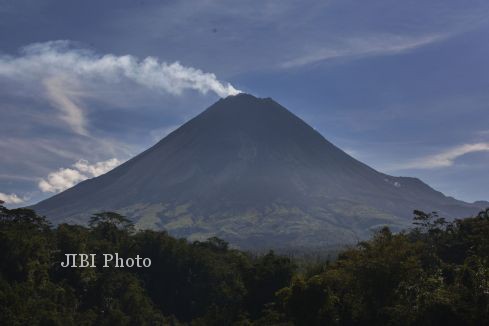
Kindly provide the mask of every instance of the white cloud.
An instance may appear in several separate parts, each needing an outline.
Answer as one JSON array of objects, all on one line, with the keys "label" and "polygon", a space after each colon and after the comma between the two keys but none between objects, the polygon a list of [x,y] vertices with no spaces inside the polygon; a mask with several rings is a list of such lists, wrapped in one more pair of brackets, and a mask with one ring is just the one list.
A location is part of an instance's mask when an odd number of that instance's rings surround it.
[{"label": "white cloud", "polygon": [[150,57],[140,60],[130,55],[117,56],[110,54],[100,55],[88,50],[73,48],[73,44],[67,41],[54,41],[43,43],[36,43],[23,48],[20,56],[0,56],[0,77],[7,78],[30,91],[39,90],[43,95],[60,113],[59,118],[70,126],[72,130],[81,135],[87,135],[87,123],[83,106],[83,98],[98,96],[92,92],[83,92],[84,86],[92,90],[105,85],[129,82],[146,89],[178,95],[182,94],[186,90],[194,90],[204,94],[212,92],[221,97],[236,94],[240,92],[230,84],[219,81],[213,73],[206,73],[196,68],[184,66],[177,62],[171,63],[159,62],[157,58]]},{"label": "white cloud", "polygon": [[85,160],[80,160],[73,165],[75,168],[81,172],[93,177],[96,177],[105,173],[111,170],[117,166],[122,163],[117,159],[113,158],[105,161],[98,162],[94,164],[89,164],[89,162]]},{"label": "white cloud", "polygon": [[24,202],[25,200],[17,195],[12,193],[13,194],[9,194],[1,193],[0,191],[0,201],[2,201],[6,204],[20,204]]},{"label": "white cloud", "polygon": [[395,167],[394,170],[415,169],[431,169],[452,166],[457,158],[470,153],[479,152],[484,152],[489,151],[489,143],[477,143],[473,144],[466,144],[455,147],[442,152],[437,154],[432,155],[409,162]]},{"label": "white cloud", "polygon": [[57,193],[72,187],[78,183],[87,179],[101,175],[111,170],[123,162],[115,158],[113,158],[106,161],[103,161],[92,164],[85,160],[80,160],[74,164],[69,168],[61,168],[54,172],[49,173],[46,179],[41,179],[38,184],[39,188],[42,192],[48,192]]},{"label": "white cloud", "polygon": [[287,61],[282,64],[282,68],[298,67],[330,59],[345,57],[359,57],[378,55],[396,54],[415,49],[422,46],[444,39],[445,35],[431,35],[416,37],[412,37],[396,35],[378,35],[376,36],[371,36],[348,38],[336,44],[332,44],[322,48],[308,49],[307,53]]},{"label": "white cloud", "polygon": [[76,184],[88,178],[88,177],[82,174],[77,170],[69,168],[62,168],[55,172],[50,173],[47,178],[47,180],[43,179],[38,184],[39,188],[44,192],[51,192],[56,193],[64,190],[70,188]]}]

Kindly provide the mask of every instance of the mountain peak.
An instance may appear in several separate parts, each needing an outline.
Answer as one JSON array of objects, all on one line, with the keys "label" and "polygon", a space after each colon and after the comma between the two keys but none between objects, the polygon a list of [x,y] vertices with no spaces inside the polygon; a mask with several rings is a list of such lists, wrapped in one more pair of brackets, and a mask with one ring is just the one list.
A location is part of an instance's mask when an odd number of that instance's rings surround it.
[{"label": "mountain peak", "polygon": [[240,128],[251,129],[257,128],[260,126],[267,126],[272,129],[280,126],[292,123],[300,123],[304,127],[308,127],[303,121],[285,108],[270,98],[259,98],[247,93],[239,93],[241,94],[229,96],[216,102],[201,114],[192,120],[193,125],[197,120],[200,124],[205,122],[209,128],[216,128],[219,126],[227,129],[220,132],[226,133],[230,130],[226,126],[233,128],[239,126]]},{"label": "mountain peak", "polygon": [[262,98],[259,98],[250,93],[249,93],[242,92],[234,95],[230,95],[224,98],[223,99],[223,100],[232,99],[253,99],[258,100]]},{"label": "mountain peak", "polygon": [[320,246],[350,242],[370,236],[372,228],[385,224],[398,229],[409,225],[412,210],[438,211],[444,217],[462,216],[477,213],[479,208],[443,195],[424,184],[410,179],[393,177],[378,172],[353,158],[329,142],[310,126],[271,98],[258,98],[250,94],[243,93],[220,100],[163,139],[154,146],[106,174],[86,181],[38,204],[34,208],[57,222],[73,222],[86,223],[91,213],[99,211],[116,211],[131,218],[140,228],[166,229],[174,235],[187,237],[193,240],[217,236],[244,248],[257,247]]},{"label": "mountain peak", "polygon": [[248,104],[264,102],[264,103],[269,102],[273,102],[279,104],[273,100],[273,99],[269,97],[263,98],[257,97],[251,94],[247,93],[239,93],[235,95],[230,95],[225,98],[223,98],[219,101],[217,102],[223,102],[229,105],[229,104],[240,103],[248,103]]}]

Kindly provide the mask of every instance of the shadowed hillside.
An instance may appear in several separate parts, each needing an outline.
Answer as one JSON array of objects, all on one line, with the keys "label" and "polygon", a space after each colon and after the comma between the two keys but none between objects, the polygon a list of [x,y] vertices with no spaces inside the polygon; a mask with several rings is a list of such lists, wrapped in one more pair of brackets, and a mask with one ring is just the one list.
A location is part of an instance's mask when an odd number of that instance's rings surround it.
[{"label": "shadowed hillside", "polygon": [[260,99],[248,94],[241,94],[220,100],[146,151],[106,174],[79,184],[34,206],[37,211],[48,216],[56,223],[65,222],[87,223],[86,213],[104,210],[116,211],[129,217],[141,228],[164,229],[174,235],[197,239],[219,236],[234,245],[244,248],[318,247],[352,242],[369,237],[374,229],[387,225],[396,230],[407,227],[412,209],[435,210],[448,217],[467,216],[477,213],[484,205],[470,204],[447,197],[415,178],[394,177],[378,172],[348,155],[328,141],[303,121],[270,98]]}]

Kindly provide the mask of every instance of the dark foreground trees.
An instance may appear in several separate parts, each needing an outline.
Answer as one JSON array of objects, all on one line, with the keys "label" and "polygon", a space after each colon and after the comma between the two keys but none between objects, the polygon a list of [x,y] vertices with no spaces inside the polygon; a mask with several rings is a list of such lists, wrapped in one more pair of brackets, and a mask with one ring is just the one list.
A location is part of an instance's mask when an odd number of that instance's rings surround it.
[{"label": "dark foreground trees", "polygon": [[[217,238],[192,243],[155,231],[136,231],[130,221],[117,214],[108,212],[93,216],[88,227],[63,224],[53,229],[45,219],[26,209],[9,210],[0,205],[0,325],[7,325],[327,325],[483,325],[489,320],[489,211],[482,212],[476,217],[449,223],[432,213],[415,212],[416,229],[395,235],[384,227],[370,240],[342,252],[336,261],[306,264],[307,268],[297,269],[291,259],[270,253],[256,256],[229,248],[225,242]],[[150,268],[102,268],[101,254],[116,252],[122,257],[146,256],[153,262]],[[96,268],[61,268],[65,253],[95,253],[99,259]]]},{"label": "dark foreground trees", "polygon": [[[276,292],[289,284],[295,268],[290,259],[278,256],[271,252],[260,257],[228,248],[227,243],[217,238],[212,238],[207,241],[190,243],[185,240],[172,238],[164,232],[148,231],[136,232],[130,221],[115,213],[107,212],[94,215],[90,220],[89,227],[63,224],[53,229],[44,218],[27,209],[17,209],[9,210],[0,205],[0,325],[177,325],[191,323],[195,325],[228,325],[240,321],[247,322],[248,318],[260,318],[266,304],[274,301]],[[102,253],[117,253],[122,257],[134,257],[138,255],[152,259],[150,268],[103,268]],[[97,255],[96,268],[63,268],[60,263],[66,260],[65,253],[92,253]]]},{"label": "dark foreground trees", "polygon": [[382,229],[369,241],[363,242],[339,255],[337,261],[327,267],[322,273],[306,278],[298,276],[293,280],[291,285],[278,292],[279,310],[285,314],[285,320],[292,320],[296,325],[489,325],[489,218],[486,211],[475,217],[448,223],[434,213],[428,214],[415,210],[415,223],[419,226],[410,232],[393,234],[386,228]]}]

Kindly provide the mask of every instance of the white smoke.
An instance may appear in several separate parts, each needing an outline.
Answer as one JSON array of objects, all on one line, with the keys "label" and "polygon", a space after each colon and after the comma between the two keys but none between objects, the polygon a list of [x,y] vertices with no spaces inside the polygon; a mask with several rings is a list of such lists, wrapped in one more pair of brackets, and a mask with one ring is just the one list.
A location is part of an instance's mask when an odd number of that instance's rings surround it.
[{"label": "white smoke", "polygon": [[69,168],[60,168],[59,170],[49,173],[46,179],[41,179],[38,184],[39,188],[42,192],[48,192],[57,193],[72,187],[78,183],[87,179],[99,176],[111,170],[122,163],[122,162],[115,158],[113,158],[106,161],[103,161],[92,164],[85,160],[80,160],[74,164]]},{"label": "white smoke", "polygon": [[73,44],[67,41],[52,41],[50,42],[32,44],[22,49],[20,56],[0,56],[0,78],[7,78],[11,81],[17,81],[19,86],[28,89],[41,89],[42,94],[60,113],[60,119],[67,123],[77,134],[87,135],[86,122],[82,99],[86,97],[93,97],[97,95],[83,92],[83,84],[93,90],[99,85],[104,86],[128,81],[134,83],[138,86],[156,91],[161,91],[180,96],[186,90],[194,90],[204,94],[212,92],[221,97],[241,93],[230,84],[219,81],[214,73],[206,73],[196,68],[183,66],[178,62],[171,63],[161,62],[156,58],[150,57],[140,60],[133,56],[129,55],[118,56],[110,54],[100,55],[85,49],[73,48]]}]

